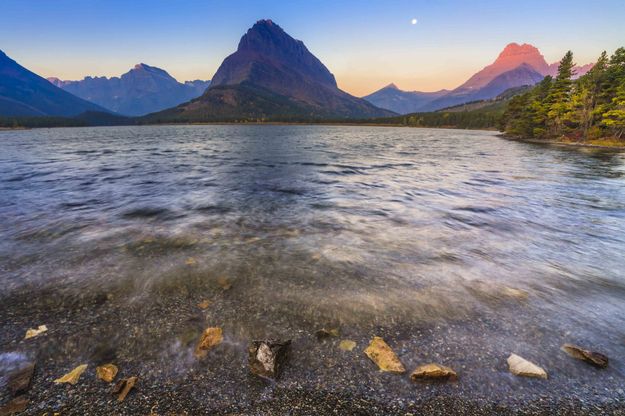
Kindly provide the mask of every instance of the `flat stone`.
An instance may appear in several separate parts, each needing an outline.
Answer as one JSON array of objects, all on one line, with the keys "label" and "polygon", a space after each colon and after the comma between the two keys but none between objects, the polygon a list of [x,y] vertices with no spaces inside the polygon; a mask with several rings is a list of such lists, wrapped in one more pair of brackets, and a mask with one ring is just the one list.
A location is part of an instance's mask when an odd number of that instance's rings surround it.
[{"label": "flat stone", "polygon": [[208,327],[203,333],[200,338],[195,350],[195,356],[198,358],[202,358],[206,356],[209,350],[218,345],[223,341],[223,333],[221,328],[217,327]]},{"label": "flat stone", "polygon": [[35,366],[35,362],[24,362],[20,367],[8,374],[7,379],[7,385],[12,395],[15,396],[25,393],[30,388],[31,382],[34,372]]},{"label": "flat stone", "polygon": [[454,370],[449,367],[441,365],[434,363],[429,363],[431,364],[422,365],[416,368],[412,373],[410,377],[414,381],[421,379],[437,379],[441,380],[444,379],[448,380],[453,381],[457,380],[457,374]]},{"label": "flat stone", "polygon": [[253,341],[250,345],[248,350],[249,354],[248,358],[250,369],[252,373],[265,378],[274,379],[278,378],[288,357],[288,352],[290,348],[291,340],[282,341],[276,340],[265,340],[263,341]]},{"label": "flat stone", "polygon": [[547,379],[548,377],[547,372],[543,369],[535,364],[515,354],[511,354],[507,360],[509,367],[510,372],[518,376],[531,377],[536,378]]},{"label": "flat stone", "polygon": [[403,365],[399,360],[397,356],[387,343],[380,337],[375,336],[365,350],[365,354],[379,367],[380,371],[399,373],[403,373],[406,371]]},{"label": "flat stone", "polygon": [[609,361],[608,357],[601,353],[584,349],[576,345],[572,344],[564,344],[560,349],[572,357],[577,359],[582,360],[594,366],[601,368],[607,368]]},{"label": "flat stone", "polygon": [[88,366],[87,364],[83,364],[78,366],[68,373],[61,377],[53,381],[57,384],[62,383],[68,383],[74,385],[77,383],[81,375],[86,369]]},{"label": "flat stone", "polygon": [[97,377],[104,381],[109,383],[113,381],[118,372],[118,367],[113,364],[105,364],[96,368],[96,373]]}]

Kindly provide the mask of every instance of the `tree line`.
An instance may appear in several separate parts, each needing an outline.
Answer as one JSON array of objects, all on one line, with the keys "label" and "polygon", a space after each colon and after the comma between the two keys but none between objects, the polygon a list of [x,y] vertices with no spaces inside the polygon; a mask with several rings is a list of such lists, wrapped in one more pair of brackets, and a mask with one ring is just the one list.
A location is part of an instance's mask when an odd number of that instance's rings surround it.
[{"label": "tree line", "polygon": [[500,121],[500,129],[513,136],[535,139],[570,139],[581,142],[597,139],[610,138],[625,140],[625,48],[619,48],[609,58],[606,52],[602,53],[591,70],[575,80],[573,56],[571,51],[567,52],[559,63],[558,74],[554,77],[548,76],[526,93],[515,96],[510,100]]}]

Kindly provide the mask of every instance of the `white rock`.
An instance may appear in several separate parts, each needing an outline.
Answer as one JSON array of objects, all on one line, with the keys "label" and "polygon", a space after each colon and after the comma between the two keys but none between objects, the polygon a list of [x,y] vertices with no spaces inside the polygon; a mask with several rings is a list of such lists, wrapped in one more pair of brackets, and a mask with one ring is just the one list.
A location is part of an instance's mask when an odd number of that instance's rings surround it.
[{"label": "white rock", "polygon": [[509,366],[510,372],[518,376],[532,377],[546,379],[548,378],[547,372],[543,369],[535,364],[513,353],[506,359]]}]

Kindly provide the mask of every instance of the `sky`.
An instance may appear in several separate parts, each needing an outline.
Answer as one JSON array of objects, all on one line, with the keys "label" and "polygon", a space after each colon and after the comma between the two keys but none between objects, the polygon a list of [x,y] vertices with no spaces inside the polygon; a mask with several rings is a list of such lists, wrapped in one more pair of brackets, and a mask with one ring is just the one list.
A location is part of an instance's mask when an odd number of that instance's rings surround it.
[{"label": "sky", "polygon": [[0,49],[23,66],[44,77],[54,76],[66,80],[81,79],[85,76],[119,76],[140,62],[163,68],[180,81],[195,79],[210,79],[226,56],[235,51],[240,37],[259,19],[272,19],[294,38],[301,40],[334,73],[340,88],[358,96],[368,94],[392,82],[406,90],[430,91],[454,88],[495,59],[499,52],[510,42],[530,43],[539,48],[549,63],[557,61],[571,48],[578,64],[593,63],[602,50],[612,51],[625,43],[625,0],[569,0],[563,1],[453,0],[292,0],[288,1],[214,0],[0,0]]}]

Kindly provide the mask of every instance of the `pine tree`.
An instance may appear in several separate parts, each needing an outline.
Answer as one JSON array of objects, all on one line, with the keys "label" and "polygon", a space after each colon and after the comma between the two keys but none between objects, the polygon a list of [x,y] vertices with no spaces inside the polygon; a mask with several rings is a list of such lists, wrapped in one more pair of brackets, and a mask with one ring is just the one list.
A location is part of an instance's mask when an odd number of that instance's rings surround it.
[{"label": "pine tree", "polygon": [[625,82],[622,82],[620,86],[616,90],[616,94],[612,101],[613,105],[613,108],[605,113],[603,117],[602,123],[611,130],[616,138],[620,139],[625,136]]},{"label": "pine tree", "polygon": [[570,99],[572,83],[573,69],[574,65],[572,52],[568,51],[560,62],[558,69],[558,73],[554,81],[547,99],[548,111],[547,115],[549,121],[548,125],[550,129],[549,133],[553,136],[558,136],[563,134],[564,120],[567,113],[570,109]]}]

